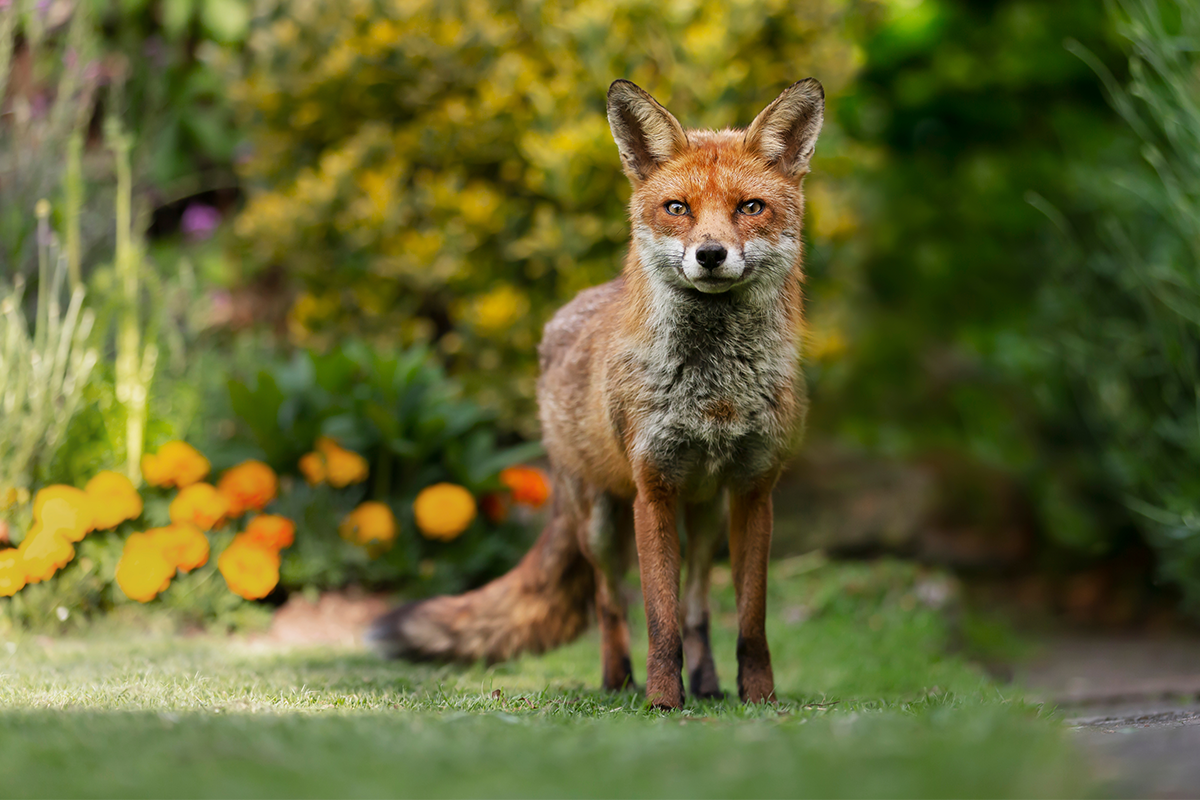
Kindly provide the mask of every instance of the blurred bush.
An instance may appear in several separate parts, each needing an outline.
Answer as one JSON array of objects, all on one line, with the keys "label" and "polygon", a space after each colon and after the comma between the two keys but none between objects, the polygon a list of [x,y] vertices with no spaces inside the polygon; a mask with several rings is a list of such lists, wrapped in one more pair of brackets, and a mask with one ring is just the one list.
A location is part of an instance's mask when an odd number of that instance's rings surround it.
[{"label": "blurred bush", "polygon": [[[1096,463],[1075,409],[1061,392],[1050,355],[1054,331],[1038,322],[1039,293],[1067,257],[1044,214],[1026,199],[1034,191],[1072,219],[1083,219],[1095,206],[1095,195],[1066,165],[1101,162],[1122,132],[1090,67],[1062,46],[1068,37],[1085,42],[1103,63],[1121,63],[1120,43],[1102,3],[1041,3],[1024,0],[894,2],[864,42],[865,64],[858,80],[836,108],[846,133],[874,154],[857,172],[860,224],[857,238],[836,266],[849,290],[845,357],[824,372],[815,387],[810,427],[887,456],[960,465],[947,473],[1007,476],[1032,506],[1037,534],[1071,559],[1101,555],[1114,545],[1121,532],[1105,518],[1112,507],[1097,480]],[[994,529],[986,506],[966,507],[960,515],[965,528]],[[993,492],[995,487],[947,487],[964,498]]]},{"label": "blurred bush", "polygon": [[[819,0],[801,5],[774,0],[675,2],[484,2],[278,0],[263,5],[248,42],[248,69],[234,96],[253,147],[241,170],[250,198],[235,227],[254,263],[282,266],[302,277],[304,288],[289,317],[292,334],[298,342],[325,346],[347,331],[408,342],[436,341],[440,355],[484,405],[502,408],[524,433],[532,435],[537,343],[544,320],[580,289],[608,280],[619,271],[628,235],[623,206],[629,193],[605,119],[606,88],[615,77],[631,78],[651,91],[689,127],[744,125],[782,89],[799,78],[815,74],[834,96],[846,87],[862,59],[854,41],[876,4],[854,0]],[[823,230],[838,236],[836,191],[818,183],[831,159],[816,166],[817,189],[832,200],[815,205],[827,218]],[[817,154],[838,151],[836,125],[829,125]]]},{"label": "blurred bush", "polygon": [[1109,99],[1128,127],[1128,159],[1075,164],[1074,174],[1096,199],[1095,212],[1082,222],[1069,219],[1040,198],[1036,199],[1065,234],[1063,250],[1066,259],[1043,292],[1043,325],[1055,335],[1048,337],[1054,369],[1065,375],[1063,401],[1077,408],[1105,488],[1124,506],[1159,556],[1161,575],[1182,588],[1189,610],[1200,613],[1200,428],[1197,422],[1197,399],[1200,395],[1200,66],[1200,9],[1193,3],[1120,0],[1110,7],[1131,52],[1128,83],[1123,85],[1094,54],[1075,41],[1069,46],[1102,77]]}]

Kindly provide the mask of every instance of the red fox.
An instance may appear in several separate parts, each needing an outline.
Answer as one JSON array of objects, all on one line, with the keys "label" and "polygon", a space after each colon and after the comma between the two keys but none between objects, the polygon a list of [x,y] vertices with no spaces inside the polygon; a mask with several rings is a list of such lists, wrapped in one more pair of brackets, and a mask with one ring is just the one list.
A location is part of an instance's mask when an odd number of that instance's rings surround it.
[{"label": "red fox", "polygon": [[[709,642],[708,590],[710,566],[727,524],[738,615],[738,692],[744,702],[774,701],[774,681],[765,629],[766,578],[773,519],[771,492],[785,461],[798,443],[806,410],[798,347],[802,324],[802,187],[823,121],[824,92],[812,78],[793,83],[743,130],[686,130],[652,96],[629,81],[617,80],[608,91],[607,117],[632,189],[629,209],[633,237],[621,277],[581,293],[548,322],[540,348],[539,409],[555,489],[550,521],[531,551],[507,574],[463,596],[430,598],[398,608],[376,621],[370,636],[391,655],[412,660],[500,661],[524,651],[539,652],[577,637],[596,615],[600,629],[603,687],[615,691],[633,685],[623,580],[636,545],[648,630],[646,697],[657,708],[678,709],[685,702],[681,673],[685,658],[693,697],[722,697]],[[681,604],[679,516],[687,533],[687,575]]]}]

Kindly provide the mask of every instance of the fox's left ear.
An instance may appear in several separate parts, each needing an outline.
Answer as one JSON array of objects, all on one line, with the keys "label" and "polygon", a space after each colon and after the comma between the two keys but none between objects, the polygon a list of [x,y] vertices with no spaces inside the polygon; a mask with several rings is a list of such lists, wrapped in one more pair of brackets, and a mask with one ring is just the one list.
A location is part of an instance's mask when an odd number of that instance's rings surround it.
[{"label": "fox's left ear", "polygon": [[807,174],[818,136],[823,124],[824,94],[822,86],[816,79],[807,78],[790,86],[756,117],[747,130],[744,141],[747,148],[756,151],[789,178],[798,179]]}]

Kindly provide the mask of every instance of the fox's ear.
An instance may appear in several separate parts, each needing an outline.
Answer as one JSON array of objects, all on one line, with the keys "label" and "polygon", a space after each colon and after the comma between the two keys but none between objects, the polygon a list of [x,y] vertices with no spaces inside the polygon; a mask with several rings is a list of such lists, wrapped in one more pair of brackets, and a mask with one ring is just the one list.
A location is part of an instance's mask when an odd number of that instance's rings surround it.
[{"label": "fox's ear", "polygon": [[631,82],[617,79],[610,87],[607,97],[607,114],[611,130],[618,147],[624,170],[632,182],[636,184],[648,178],[654,171],[684,148],[687,142],[683,129],[675,118],[649,94]]},{"label": "fox's ear", "polygon": [[824,94],[822,86],[816,79],[807,78],[790,86],[754,119],[744,136],[747,148],[758,152],[786,176],[797,179],[807,174],[818,136],[823,124]]}]

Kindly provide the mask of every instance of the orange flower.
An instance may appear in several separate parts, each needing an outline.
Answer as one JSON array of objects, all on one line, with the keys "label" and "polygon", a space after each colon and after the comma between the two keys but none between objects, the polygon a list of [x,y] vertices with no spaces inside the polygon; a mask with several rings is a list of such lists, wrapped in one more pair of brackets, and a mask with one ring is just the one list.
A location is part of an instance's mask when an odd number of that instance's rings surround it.
[{"label": "orange flower", "polygon": [[87,533],[94,529],[95,515],[91,498],[83,491],[67,485],[51,485],[39,491],[34,500],[33,516],[35,523],[42,523],[43,527],[61,535],[70,542],[80,541]]},{"label": "orange flower", "polygon": [[210,553],[209,540],[196,526],[186,523],[181,523],[146,531],[150,543],[158,549],[168,563],[184,572],[188,572],[207,563]]},{"label": "orange flower", "polygon": [[75,557],[74,545],[57,530],[44,528],[41,523],[35,523],[19,547],[22,561],[22,568],[27,583],[38,583],[49,578]]},{"label": "orange flower", "polygon": [[116,582],[126,596],[133,600],[143,603],[149,602],[168,587],[172,578],[175,574],[176,566],[170,562],[159,547],[155,536],[148,534],[132,534],[126,542],[122,556],[116,568]]},{"label": "orange flower", "polygon": [[172,486],[184,488],[202,480],[210,472],[210,462],[191,446],[181,441],[172,441],[163,445],[156,454],[147,454],[142,457],[141,467],[143,476],[150,485],[157,486]]},{"label": "orange flower", "polygon": [[18,549],[11,549],[0,550],[0,597],[11,597],[26,586],[26,576],[23,561],[22,554]]},{"label": "orange flower", "polygon": [[504,469],[499,476],[501,482],[510,489],[514,502],[536,508],[541,508],[549,498],[551,490],[549,481],[544,472],[536,468],[524,466],[517,466]]},{"label": "orange flower", "polygon": [[339,527],[339,533],[342,538],[367,548],[372,555],[378,555],[391,547],[397,534],[398,526],[391,509],[384,503],[373,501],[368,501],[361,504],[347,516]]},{"label": "orange flower", "polygon": [[284,517],[276,515],[259,515],[250,521],[242,535],[248,540],[276,552],[291,545],[294,541],[295,525],[292,521]]},{"label": "orange flower", "polygon": [[248,600],[261,599],[271,592],[278,583],[280,559],[278,553],[268,549],[239,534],[218,559],[218,567],[231,591]]},{"label": "orange flower", "polygon": [[139,517],[143,510],[143,500],[128,477],[112,471],[101,471],[86,484],[85,492],[93,507],[95,529],[102,530],[114,528],[122,522]]},{"label": "orange flower", "polygon": [[316,443],[316,448],[324,460],[324,469],[326,478],[332,487],[339,488],[365,481],[369,474],[368,464],[365,458],[354,452],[340,447],[334,440],[327,437],[320,437]]},{"label": "orange flower", "polygon": [[208,483],[196,483],[181,490],[168,508],[169,517],[173,523],[191,523],[203,531],[210,530],[221,522],[229,510],[229,500]]},{"label": "orange flower", "polygon": [[314,486],[318,485],[326,480],[326,473],[325,462],[323,456],[316,452],[310,452],[301,457],[299,461],[299,468],[305,479],[308,484]]},{"label": "orange flower", "polygon": [[466,530],[476,516],[477,508],[473,496],[463,487],[448,483],[441,483],[426,488],[420,492],[414,502],[413,512],[418,527],[426,538],[444,541],[452,540]]},{"label": "orange flower", "polygon": [[278,489],[278,479],[273,470],[261,461],[249,460],[226,471],[219,480],[217,488],[229,501],[229,516],[234,517],[241,516],[247,510],[261,511],[268,503],[276,497]]}]

